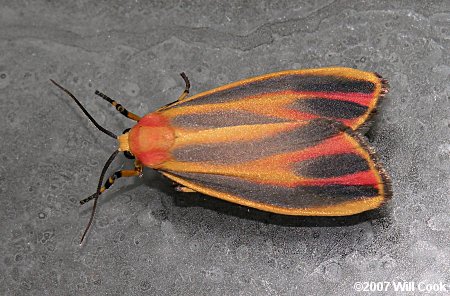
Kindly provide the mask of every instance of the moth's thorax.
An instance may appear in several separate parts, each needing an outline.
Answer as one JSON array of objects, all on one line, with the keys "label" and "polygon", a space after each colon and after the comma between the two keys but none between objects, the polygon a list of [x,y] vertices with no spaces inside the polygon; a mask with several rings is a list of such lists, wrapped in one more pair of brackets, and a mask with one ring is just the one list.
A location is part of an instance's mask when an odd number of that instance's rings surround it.
[{"label": "moth's thorax", "polygon": [[146,166],[152,167],[156,167],[170,158],[169,150],[173,145],[175,138],[173,128],[170,127],[169,120],[165,117],[157,113],[150,113],[142,118],[134,127],[132,127],[128,134],[128,146],[130,152],[140,161]]}]

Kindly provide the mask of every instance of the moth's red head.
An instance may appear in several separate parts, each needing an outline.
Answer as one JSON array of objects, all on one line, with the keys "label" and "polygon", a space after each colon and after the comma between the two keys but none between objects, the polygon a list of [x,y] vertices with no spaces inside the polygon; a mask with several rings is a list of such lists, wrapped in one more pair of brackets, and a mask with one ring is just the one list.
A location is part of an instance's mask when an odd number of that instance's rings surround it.
[{"label": "moth's red head", "polygon": [[157,113],[150,113],[142,118],[129,132],[119,136],[119,149],[123,151],[129,151],[140,161],[146,166],[155,168],[160,164],[170,159],[169,149],[173,146],[175,136],[173,130],[170,126],[167,118]]}]

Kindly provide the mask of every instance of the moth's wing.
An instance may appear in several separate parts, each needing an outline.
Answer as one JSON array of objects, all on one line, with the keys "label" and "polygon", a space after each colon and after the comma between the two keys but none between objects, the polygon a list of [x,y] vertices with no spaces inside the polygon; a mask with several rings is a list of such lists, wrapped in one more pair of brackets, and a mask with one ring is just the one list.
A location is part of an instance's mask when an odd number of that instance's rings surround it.
[{"label": "moth's wing", "polygon": [[170,179],[182,185],[199,192],[238,204],[270,212],[288,215],[333,216],[351,215],[380,207],[391,195],[389,178],[362,136],[339,123],[321,119],[316,120],[256,125],[236,126],[205,130],[189,131],[178,131],[175,144],[171,151],[171,160],[163,163],[157,169]]},{"label": "moth's wing", "polygon": [[161,108],[160,111],[170,118],[173,126],[212,128],[241,125],[282,122],[300,120],[309,120],[317,118],[325,118],[340,122],[354,130],[367,121],[376,108],[380,98],[388,91],[387,82],[375,73],[348,68],[337,67],[314,69],[283,71],[243,80],[207,91]]}]

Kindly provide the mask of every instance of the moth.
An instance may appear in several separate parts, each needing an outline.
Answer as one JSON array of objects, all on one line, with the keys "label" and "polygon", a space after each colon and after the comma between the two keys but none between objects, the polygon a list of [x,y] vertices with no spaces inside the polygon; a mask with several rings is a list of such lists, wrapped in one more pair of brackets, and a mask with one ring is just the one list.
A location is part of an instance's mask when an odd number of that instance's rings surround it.
[{"label": "moth", "polygon": [[[94,206],[89,223],[83,235],[82,241],[92,222],[98,197],[119,178],[141,175],[145,166],[154,169],[177,184],[177,190],[184,192],[198,192],[237,204],[269,212],[286,215],[317,216],[347,216],[378,208],[391,197],[391,187],[388,175],[364,136],[359,131],[374,113],[381,99],[388,91],[388,82],[378,74],[344,67],[323,68],[283,71],[246,79],[216,88],[193,96],[189,96],[190,83],[186,75],[181,73],[186,85],[182,95],[174,102],[166,105],[142,117],[130,112],[114,100],[100,92],[95,92],[136,124],[118,136],[99,125],[72,94],[53,80],[54,84],[71,96],[87,116],[101,131],[117,140],[118,148],[110,157],[103,168],[96,193],[81,201],[82,204],[94,199]],[[114,172],[103,185],[107,168],[119,152],[135,160],[133,169]]]}]

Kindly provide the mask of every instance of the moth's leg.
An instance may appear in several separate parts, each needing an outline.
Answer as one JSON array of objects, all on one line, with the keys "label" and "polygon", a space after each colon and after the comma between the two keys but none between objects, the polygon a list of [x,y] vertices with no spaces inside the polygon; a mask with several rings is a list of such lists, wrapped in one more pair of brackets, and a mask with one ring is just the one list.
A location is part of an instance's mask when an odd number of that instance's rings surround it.
[{"label": "moth's leg", "polygon": [[190,82],[188,78],[184,72],[180,73],[180,74],[183,79],[185,83],[185,88],[184,90],[180,96],[177,100],[179,102],[184,101],[182,100],[186,99],[189,94],[190,84]]},{"label": "moth's leg", "polygon": [[120,104],[115,101],[108,96],[104,94],[97,90],[96,89],[95,94],[107,101],[116,108],[116,110],[126,117],[135,121],[139,121],[141,118],[141,117],[131,112],[130,112],[126,109]]},{"label": "moth's leg", "polygon": [[184,72],[180,73],[180,74],[183,79],[185,83],[185,89],[176,101],[169,103],[158,109],[158,111],[166,109],[177,103],[181,102],[187,98],[189,94],[190,84],[189,80],[185,73]]},{"label": "moth's leg", "polygon": [[180,192],[189,193],[193,193],[198,192],[190,188],[180,185],[176,185],[175,188],[176,191]]},{"label": "moth's leg", "polygon": [[[142,164],[138,161],[135,161],[135,168],[132,170],[122,170],[114,172],[108,179],[105,183],[105,185],[101,187],[100,192],[100,194],[104,192],[106,190],[113,185],[116,180],[122,177],[131,177],[138,176],[142,175],[143,168]],[[90,196],[80,201],[80,204],[84,204],[95,198],[95,193]]]}]

